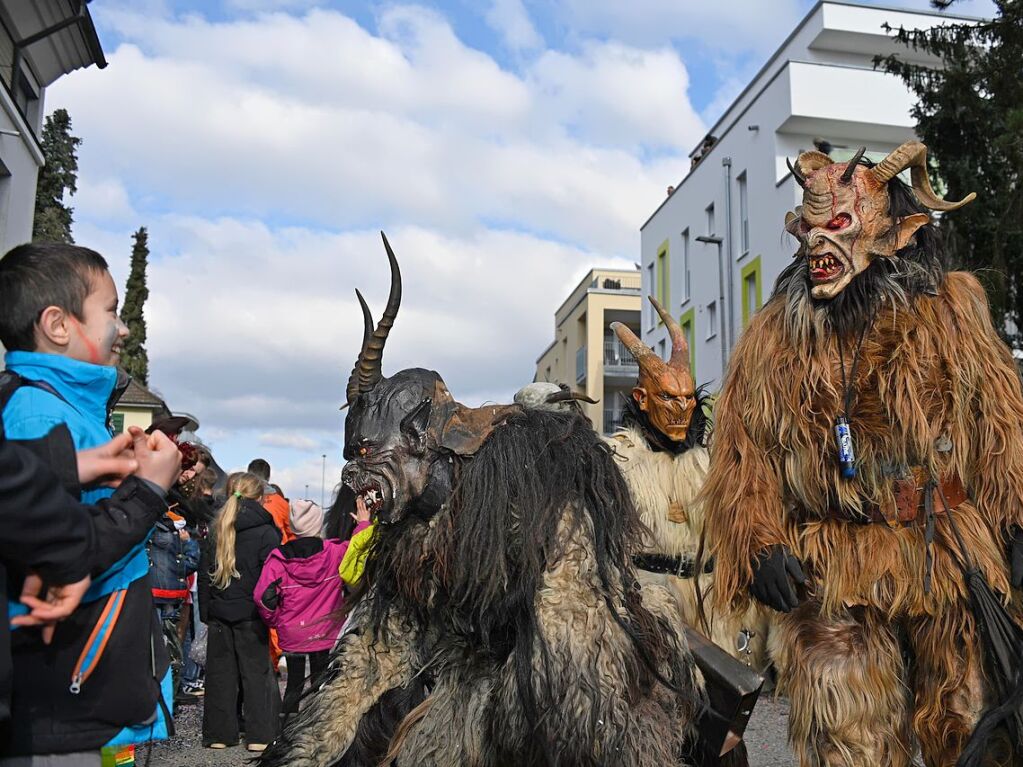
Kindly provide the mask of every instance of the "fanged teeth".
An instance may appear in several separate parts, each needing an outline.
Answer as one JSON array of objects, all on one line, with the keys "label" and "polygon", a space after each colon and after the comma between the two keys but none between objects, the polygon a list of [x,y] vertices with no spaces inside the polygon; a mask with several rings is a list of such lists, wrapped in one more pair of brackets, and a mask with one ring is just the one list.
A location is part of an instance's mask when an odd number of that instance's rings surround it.
[{"label": "fanged teeth", "polygon": [[811,258],[811,268],[816,269],[829,269],[838,265],[838,261],[832,254],[827,254],[827,255]]}]

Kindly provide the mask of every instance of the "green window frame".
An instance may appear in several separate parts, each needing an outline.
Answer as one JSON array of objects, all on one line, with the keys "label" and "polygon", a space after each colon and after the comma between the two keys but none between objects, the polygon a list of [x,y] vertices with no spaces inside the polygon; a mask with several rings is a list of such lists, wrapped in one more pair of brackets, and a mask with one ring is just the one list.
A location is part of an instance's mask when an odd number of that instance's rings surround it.
[{"label": "green window frame", "polygon": [[[742,324],[744,329],[747,325],[753,312],[760,309],[762,305],[762,280],[761,257],[757,256],[745,265],[741,271],[742,299]],[[755,295],[750,295],[751,281]]]},{"label": "green window frame", "polygon": [[[656,297],[659,302],[666,310],[670,312],[671,305],[670,298],[670,272],[669,249],[669,241],[665,240],[658,249],[656,261],[656,272],[657,276]],[[658,317],[658,325],[662,325],[663,321]]]},{"label": "green window frame", "polygon": [[695,307],[692,307],[680,316],[679,324],[688,343],[689,350],[690,370],[691,374],[695,377],[696,372],[695,357],[696,346],[695,339]]},{"label": "green window frame", "polygon": [[113,413],[111,416],[111,426],[114,436],[124,432],[124,413]]}]

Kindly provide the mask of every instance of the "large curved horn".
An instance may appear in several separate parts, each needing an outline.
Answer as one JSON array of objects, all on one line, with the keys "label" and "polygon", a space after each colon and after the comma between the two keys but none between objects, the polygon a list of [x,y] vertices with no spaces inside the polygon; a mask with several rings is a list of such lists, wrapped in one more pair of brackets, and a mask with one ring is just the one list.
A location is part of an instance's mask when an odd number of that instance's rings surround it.
[{"label": "large curved horn", "polygon": [[907,168],[911,169],[912,188],[918,200],[923,206],[933,210],[946,211],[955,210],[974,200],[977,195],[972,192],[958,202],[946,201],[936,195],[931,187],[927,171],[927,147],[920,142],[910,141],[904,143],[886,156],[880,163],[869,170],[878,184],[886,184]]},{"label": "large curved horn", "polygon": [[390,246],[385,234],[380,232],[390,265],[391,277],[390,291],[386,307],[380,320],[360,355],[358,363],[358,394],[370,391],[382,378],[382,355],[386,341],[400,307],[402,288],[400,270],[394,253]]},{"label": "large curved horn", "polygon": [[859,163],[866,150],[866,146],[862,146],[848,162],[845,170],[840,178],[840,182],[847,185],[852,179],[856,167]]},{"label": "large curved horn", "polygon": [[641,367],[651,365],[657,369],[665,364],[655,352],[647,346],[624,324],[617,322],[613,322],[609,325],[611,329]]},{"label": "large curved horn", "polygon": [[652,296],[647,296],[666,326],[672,342],[672,353],[667,365],[671,367],[688,371],[690,366],[690,357],[687,339],[681,328],[668,311]]},{"label": "large curved horn", "polygon": [[358,381],[358,374],[363,354],[370,340],[374,328],[372,315],[368,305],[360,291],[357,289],[355,291],[363,313],[364,327],[364,331],[362,344],[358,358],[350,376],[347,386],[347,401],[350,405],[359,392]]},{"label": "large curved horn", "polygon": [[544,401],[548,404],[555,404],[568,401],[581,401],[590,404],[598,404],[599,400],[594,399],[583,393],[580,393],[568,390],[555,392],[547,396]]}]

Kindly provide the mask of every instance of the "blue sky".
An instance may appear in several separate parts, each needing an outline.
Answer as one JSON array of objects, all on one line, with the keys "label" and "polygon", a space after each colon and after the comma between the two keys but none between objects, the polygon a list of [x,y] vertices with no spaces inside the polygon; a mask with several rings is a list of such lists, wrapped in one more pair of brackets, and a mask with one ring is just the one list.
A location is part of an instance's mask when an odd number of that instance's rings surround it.
[{"label": "blue sky", "polygon": [[[126,278],[131,232],[145,224],[150,232],[148,324],[152,384],[174,408],[194,413],[222,465],[236,469],[258,454],[268,458],[287,493],[318,498],[324,453],[329,489],[340,471],[343,390],[361,339],[361,317],[353,296],[359,286],[378,313],[386,297],[387,270],[377,231],[386,229],[405,274],[405,300],[385,356],[384,373],[415,365],[440,370],[455,396],[468,404],[505,400],[533,376],[535,359],[553,339],[553,311],[587,270],[598,265],[630,268],[639,258],[639,226],[688,167],[688,152],[811,6],[809,0],[700,0],[488,0],[439,3],[288,0],[160,1],[96,0],[89,5],[110,65],[66,76],[47,92],[47,108],[67,107],[81,144],[79,192],[73,199],[76,240],[106,254],[119,286]],[[983,14],[991,3],[967,0],[956,11]],[[899,3],[900,7],[926,8],[924,0]]]}]

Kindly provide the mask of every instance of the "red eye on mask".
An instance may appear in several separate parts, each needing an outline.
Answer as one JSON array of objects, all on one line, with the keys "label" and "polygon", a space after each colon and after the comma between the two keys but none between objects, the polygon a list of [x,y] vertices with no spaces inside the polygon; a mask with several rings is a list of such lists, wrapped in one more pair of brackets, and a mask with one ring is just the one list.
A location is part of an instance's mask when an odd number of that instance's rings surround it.
[{"label": "red eye on mask", "polygon": [[839,230],[844,228],[851,223],[851,215],[844,213],[840,213],[830,220],[825,226],[828,230]]}]

